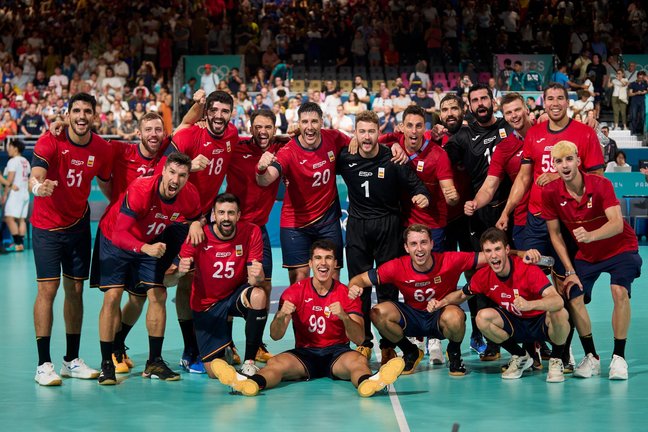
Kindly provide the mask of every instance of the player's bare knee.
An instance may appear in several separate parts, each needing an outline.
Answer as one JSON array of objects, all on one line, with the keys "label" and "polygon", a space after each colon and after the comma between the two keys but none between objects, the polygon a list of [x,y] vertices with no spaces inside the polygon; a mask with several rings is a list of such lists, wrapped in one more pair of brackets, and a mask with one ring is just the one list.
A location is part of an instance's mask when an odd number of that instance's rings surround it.
[{"label": "player's bare knee", "polygon": [[621,305],[629,303],[629,295],[627,290],[625,287],[618,285],[611,285],[611,291],[613,300],[615,305]]},{"label": "player's bare knee", "polygon": [[48,302],[53,303],[57,293],[58,289],[58,281],[54,282],[38,282],[38,291],[37,295],[40,300]]},{"label": "player's bare knee", "polygon": [[370,318],[372,322],[376,325],[383,324],[386,319],[386,315],[383,310],[383,307],[380,305],[375,305],[370,311]]},{"label": "player's bare knee", "polygon": [[267,302],[267,296],[264,290],[256,287],[249,288],[251,291],[249,295],[249,303],[248,307],[256,310],[265,309]]},{"label": "player's bare knee", "polygon": [[152,288],[147,291],[147,297],[150,304],[164,305],[166,301],[167,297],[167,290],[158,288]]}]

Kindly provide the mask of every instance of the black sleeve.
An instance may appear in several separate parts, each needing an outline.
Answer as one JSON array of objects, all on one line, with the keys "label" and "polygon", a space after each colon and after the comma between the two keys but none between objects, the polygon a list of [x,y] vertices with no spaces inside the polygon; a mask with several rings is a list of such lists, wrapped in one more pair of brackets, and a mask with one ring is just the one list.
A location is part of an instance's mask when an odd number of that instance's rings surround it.
[{"label": "black sleeve", "polygon": [[432,199],[429,191],[422,181],[420,180],[411,167],[409,163],[405,165],[396,165],[398,171],[400,186],[406,188],[411,198],[416,195],[421,194],[425,196],[430,200]]},{"label": "black sleeve", "polygon": [[452,137],[451,137],[444,148],[445,149],[452,164],[456,165],[463,162],[463,156],[464,150],[461,145],[460,135],[461,131]]}]

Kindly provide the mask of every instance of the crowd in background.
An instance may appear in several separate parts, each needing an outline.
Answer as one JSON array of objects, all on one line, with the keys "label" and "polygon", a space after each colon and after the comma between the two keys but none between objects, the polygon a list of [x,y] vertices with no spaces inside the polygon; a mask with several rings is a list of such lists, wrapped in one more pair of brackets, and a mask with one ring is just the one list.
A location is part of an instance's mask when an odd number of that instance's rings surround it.
[{"label": "crowd in background", "polygon": [[[157,110],[163,114],[168,131],[172,131],[170,82],[177,59],[186,54],[244,54],[245,70],[234,70],[210,84],[232,92],[237,102],[236,121],[243,132],[249,110],[266,105],[277,112],[282,131],[295,121],[298,105],[306,99],[321,102],[327,115],[327,125],[350,132],[354,114],[367,107],[379,113],[384,131],[392,130],[405,106],[416,102],[429,113],[428,123],[434,123],[434,111],[445,90],[461,92],[473,82],[488,80],[494,53],[544,53],[556,55],[558,69],[551,80],[559,80],[582,95],[571,109],[584,122],[597,120],[602,105],[614,107],[616,127],[629,127],[626,115],[629,99],[623,89],[637,79],[635,65],[623,65],[621,54],[648,53],[648,26],[644,1],[587,0],[583,1],[484,0],[424,1],[403,0],[295,1],[248,1],[178,0],[161,2],[13,1],[0,1],[0,81],[0,139],[10,134],[39,135],[50,121],[62,117],[69,97],[81,90],[97,96],[101,114],[95,126],[100,133],[133,139],[136,121],[147,111]],[[322,90],[291,91],[292,66],[299,65],[344,68],[398,67],[398,76],[386,76],[385,83],[375,90],[362,75],[353,92],[342,92],[334,79],[324,83]],[[490,77],[493,93],[509,90],[541,90],[542,83],[525,80],[535,72],[533,64],[520,71],[517,64],[511,61],[498,76]],[[451,86],[432,81],[432,67],[465,74]],[[181,103],[190,103],[191,92],[205,85],[189,82],[183,87]],[[542,101],[529,101],[532,109]]]}]

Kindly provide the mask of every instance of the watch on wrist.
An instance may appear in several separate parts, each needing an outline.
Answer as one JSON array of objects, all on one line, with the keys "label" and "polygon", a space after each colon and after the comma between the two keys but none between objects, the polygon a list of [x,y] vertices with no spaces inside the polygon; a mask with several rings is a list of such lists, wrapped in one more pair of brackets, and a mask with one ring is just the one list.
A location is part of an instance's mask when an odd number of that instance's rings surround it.
[{"label": "watch on wrist", "polygon": [[572,275],[576,275],[576,271],[565,271],[565,272],[564,276],[567,277]]}]

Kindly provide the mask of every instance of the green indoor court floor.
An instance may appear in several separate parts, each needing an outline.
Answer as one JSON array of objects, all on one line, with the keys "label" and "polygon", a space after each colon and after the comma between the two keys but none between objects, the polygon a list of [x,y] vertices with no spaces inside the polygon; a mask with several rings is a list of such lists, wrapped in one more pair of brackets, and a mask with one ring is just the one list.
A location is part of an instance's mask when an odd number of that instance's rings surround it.
[{"label": "green indoor court floor", "polygon": [[[32,317],[36,286],[32,251],[0,256],[0,338],[2,350],[0,357],[0,431],[188,431],[192,430],[259,431],[462,431],[648,431],[647,411],[648,407],[648,294],[645,289],[648,271],[633,285],[632,320],[627,349],[630,377],[628,381],[609,381],[606,377],[612,350],[611,312],[612,306],[608,275],[603,276],[596,286],[590,308],[593,324],[593,332],[602,361],[602,375],[587,379],[568,377],[563,384],[547,384],[543,372],[528,373],[520,380],[503,381],[499,369],[509,355],[500,362],[482,363],[470,350],[466,339],[462,347],[468,374],[460,378],[450,377],[443,366],[429,366],[427,356],[413,375],[401,377],[389,392],[366,399],[360,398],[350,383],[321,379],[310,382],[286,383],[252,398],[231,394],[229,389],[203,375],[182,374],[179,382],[161,382],[140,377],[149,350],[143,321],[137,324],[128,338],[129,354],[137,364],[129,375],[122,375],[118,386],[103,387],[92,381],[66,379],[60,387],[39,387],[33,380],[37,359]],[[103,295],[97,290],[85,288],[85,315],[80,354],[92,367],[99,367],[98,316]],[[182,342],[173,304],[174,292],[173,288],[169,292],[167,329],[163,355],[174,370],[181,355]],[[62,293],[60,289],[55,305],[52,341],[52,357],[58,370],[64,353],[65,339],[62,312]],[[282,287],[287,286],[287,272],[275,264],[273,301],[274,309]],[[292,348],[293,338],[290,329],[284,341],[274,342],[265,337],[271,353]],[[235,320],[234,339],[238,346],[244,346],[243,322]],[[577,363],[582,356],[582,349],[576,338],[574,353]],[[648,262],[648,246],[640,246],[643,261]],[[275,248],[275,263],[281,263],[279,251]],[[372,366],[375,370],[379,364],[374,352]]]}]

